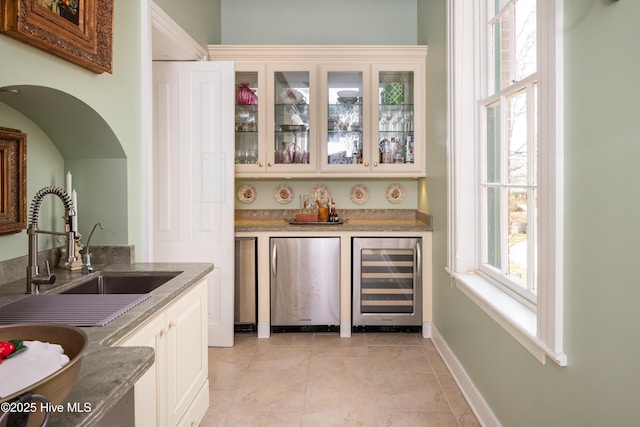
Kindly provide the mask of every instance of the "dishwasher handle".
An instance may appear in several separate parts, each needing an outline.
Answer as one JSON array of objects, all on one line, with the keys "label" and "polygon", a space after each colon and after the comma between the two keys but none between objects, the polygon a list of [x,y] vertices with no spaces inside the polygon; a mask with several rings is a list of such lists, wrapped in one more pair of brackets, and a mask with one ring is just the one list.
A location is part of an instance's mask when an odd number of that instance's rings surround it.
[{"label": "dishwasher handle", "polygon": [[271,255],[271,267],[272,277],[276,277],[277,271],[277,244],[274,240],[274,242],[272,242]]}]

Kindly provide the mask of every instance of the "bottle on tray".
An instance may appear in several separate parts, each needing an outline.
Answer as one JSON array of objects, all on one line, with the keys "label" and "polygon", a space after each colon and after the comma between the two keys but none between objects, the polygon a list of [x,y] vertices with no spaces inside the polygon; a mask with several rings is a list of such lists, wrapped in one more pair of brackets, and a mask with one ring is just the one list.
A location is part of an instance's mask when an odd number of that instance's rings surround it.
[{"label": "bottle on tray", "polygon": [[328,222],[335,222],[335,223],[339,222],[339,218],[335,208],[335,202],[331,200],[330,199],[329,206],[330,209],[329,212]]}]

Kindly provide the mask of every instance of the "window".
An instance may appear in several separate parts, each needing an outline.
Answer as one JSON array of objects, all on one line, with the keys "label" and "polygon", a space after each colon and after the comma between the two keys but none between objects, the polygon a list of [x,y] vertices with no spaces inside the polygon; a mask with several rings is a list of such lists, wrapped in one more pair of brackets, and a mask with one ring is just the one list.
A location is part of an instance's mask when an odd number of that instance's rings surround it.
[{"label": "window", "polygon": [[449,122],[449,251],[448,268],[458,287],[498,322],[543,363],[548,355],[561,365],[567,364],[562,348],[562,150],[561,43],[556,24],[561,21],[561,1],[557,0],[448,0]]}]

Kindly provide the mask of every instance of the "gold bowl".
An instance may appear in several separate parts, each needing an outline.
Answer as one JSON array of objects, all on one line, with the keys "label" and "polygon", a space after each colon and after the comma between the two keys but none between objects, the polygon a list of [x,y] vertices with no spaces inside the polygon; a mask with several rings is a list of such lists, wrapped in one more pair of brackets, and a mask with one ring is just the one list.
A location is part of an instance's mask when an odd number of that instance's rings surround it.
[{"label": "gold bowl", "polygon": [[[42,395],[50,401],[52,405],[60,405],[64,402],[76,381],[81,365],[82,357],[88,344],[88,338],[84,331],[77,327],[62,324],[46,323],[25,323],[0,326],[0,341],[5,341],[16,339],[27,341],[38,341],[59,344],[69,358],[69,363],[47,377],[8,396],[0,398],[0,402],[10,401],[27,393]],[[35,412],[29,415],[29,425],[41,425],[44,418],[44,413]],[[39,402],[36,407],[40,408]]]}]

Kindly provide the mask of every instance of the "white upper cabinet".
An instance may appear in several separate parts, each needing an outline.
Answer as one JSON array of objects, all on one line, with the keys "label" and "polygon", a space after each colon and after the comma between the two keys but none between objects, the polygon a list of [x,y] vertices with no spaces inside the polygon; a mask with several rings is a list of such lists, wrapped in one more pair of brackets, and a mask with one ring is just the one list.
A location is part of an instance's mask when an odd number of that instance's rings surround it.
[{"label": "white upper cabinet", "polygon": [[321,175],[335,177],[370,176],[425,177],[425,88],[426,46],[231,46],[209,45],[209,55],[212,60],[229,60],[234,62],[236,81],[235,130],[235,169],[237,177],[313,177]]}]

